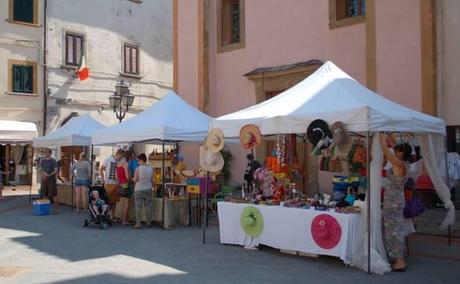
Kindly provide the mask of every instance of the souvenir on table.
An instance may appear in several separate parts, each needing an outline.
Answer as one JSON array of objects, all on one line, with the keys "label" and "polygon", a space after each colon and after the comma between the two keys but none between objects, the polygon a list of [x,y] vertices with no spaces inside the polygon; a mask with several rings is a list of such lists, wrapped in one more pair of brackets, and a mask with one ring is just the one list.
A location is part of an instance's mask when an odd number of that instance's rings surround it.
[{"label": "souvenir on table", "polygon": [[287,155],[287,144],[286,142],[287,136],[283,134],[277,136],[276,153],[277,159],[277,163],[275,168],[275,172],[278,173],[282,172],[286,169]]},{"label": "souvenir on table", "polygon": [[252,148],[260,146],[262,137],[259,129],[256,125],[250,124],[242,127],[240,131],[240,142],[242,146],[246,149],[252,149]]}]

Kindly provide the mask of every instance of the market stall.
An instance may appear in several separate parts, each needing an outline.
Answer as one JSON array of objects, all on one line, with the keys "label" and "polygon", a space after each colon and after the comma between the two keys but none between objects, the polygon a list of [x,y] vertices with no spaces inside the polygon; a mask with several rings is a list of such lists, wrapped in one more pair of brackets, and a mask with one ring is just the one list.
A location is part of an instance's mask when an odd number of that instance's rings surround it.
[{"label": "market stall", "polygon": [[[83,115],[81,116],[72,117],[66,124],[44,136],[35,138],[33,140],[33,145],[35,148],[58,147],[76,146],[91,147],[92,143],[91,135],[96,131],[106,127],[88,115]],[[72,178],[70,180],[57,185],[58,195],[58,202],[67,205],[74,206],[73,189],[73,181]],[[68,169],[72,161],[69,161]]]},{"label": "market stall", "polygon": [[35,123],[7,120],[0,120],[0,166],[2,179],[6,185],[14,185],[25,184],[30,185],[29,201],[31,197],[32,181],[32,174],[33,148],[29,146],[33,138],[37,136],[37,128]]},{"label": "market stall", "polygon": [[[351,158],[351,163],[360,162],[358,181],[364,192],[366,201],[354,239],[353,264],[369,272],[382,273],[388,272],[390,268],[382,242],[380,189],[382,184],[381,169],[382,154],[376,134],[383,132],[410,133],[421,147],[425,165],[439,195],[449,212],[441,227],[454,223],[454,208],[450,198],[449,190],[442,180],[441,165],[437,158],[442,157],[443,147],[442,140],[445,133],[445,123],[441,119],[421,113],[397,104],[371,91],[349,76],[331,62],[327,62],[313,74],[292,88],[264,102],[236,112],[213,119],[209,128],[220,128],[226,137],[238,137],[242,128],[252,124],[260,130],[261,135],[306,135],[314,147],[311,155],[319,154],[318,159],[335,145],[333,134],[328,132],[329,127],[337,123],[342,123],[344,132],[358,136],[358,145],[354,150],[353,155],[349,155],[349,150],[344,154]],[[316,210],[325,210],[338,204],[326,204],[324,197],[318,196],[310,200],[304,200],[306,205],[299,208],[311,208],[313,203]],[[225,223],[229,220],[224,212],[219,212],[219,220]],[[261,200],[266,204],[277,205],[281,202],[270,200]],[[349,181],[347,176],[347,180],[339,181],[349,185],[354,181]],[[253,215],[247,222],[253,222],[256,215]],[[327,216],[333,214],[326,211]],[[355,154],[358,147],[359,155]],[[334,186],[331,180],[330,187]],[[310,127],[314,122],[316,126]],[[347,160],[346,156],[341,162]],[[225,244],[225,239],[220,241]],[[330,224],[324,221],[324,225]],[[372,161],[368,157],[372,157]]]},{"label": "market stall", "polygon": [[[152,165],[157,165],[161,162],[160,174],[161,184],[157,184],[156,187],[161,192],[162,200],[162,219],[163,227],[166,227],[165,210],[170,205],[167,205],[166,186],[166,166],[170,158],[165,149],[165,144],[174,145],[182,143],[193,143],[197,144],[203,141],[207,135],[210,117],[190,105],[171,90],[157,103],[134,117],[126,120],[121,123],[94,133],[93,140],[93,145],[114,145],[124,143],[162,144],[162,151],[151,158],[149,158]],[[185,201],[189,199],[185,196],[180,196]],[[183,212],[180,214],[185,214],[183,210],[177,210],[174,212]],[[178,204],[177,200],[176,202],[170,204]]]}]

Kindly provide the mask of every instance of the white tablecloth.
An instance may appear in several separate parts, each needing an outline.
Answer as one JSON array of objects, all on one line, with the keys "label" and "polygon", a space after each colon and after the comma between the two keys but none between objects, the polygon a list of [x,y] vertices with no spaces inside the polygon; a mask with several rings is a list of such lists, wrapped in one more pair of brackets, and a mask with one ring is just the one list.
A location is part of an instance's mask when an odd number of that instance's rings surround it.
[{"label": "white tablecloth", "polygon": [[[252,247],[261,244],[279,249],[297,251],[311,254],[335,256],[340,258],[345,264],[350,264],[352,259],[353,238],[355,237],[360,218],[360,214],[352,214],[336,213],[332,211],[317,211],[313,209],[304,209],[290,208],[279,206],[264,206],[223,202],[218,202],[218,209],[220,232],[220,240],[222,244],[236,244],[248,247]],[[342,232],[341,238],[337,245],[331,249],[324,249],[317,245],[313,239],[311,233],[311,224],[313,219],[320,214],[328,214],[335,218],[340,225]],[[256,238],[247,236],[241,227],[240,222],[240,216],[243,209],[248,206],[253,206],[259,209],[264,219],[264,228],[262,234]]]}]

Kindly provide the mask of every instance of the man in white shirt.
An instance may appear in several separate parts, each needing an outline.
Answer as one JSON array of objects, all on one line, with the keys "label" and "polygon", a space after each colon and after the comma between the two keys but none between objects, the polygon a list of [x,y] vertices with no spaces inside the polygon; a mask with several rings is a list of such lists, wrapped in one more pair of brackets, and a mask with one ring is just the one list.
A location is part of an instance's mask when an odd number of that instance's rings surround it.
[{"label": "man in white shirt", "polygon": [[120,200],[117,194],[118,182],[116,178],[116,168],[118,161],[122,159],[124,155],[124,149],[118,149],[113,157],[112,155],[104,161],[99,170],[100,177],[107,193],[109,198],[109,201],[111,208],[112,219],[114,217],[115,207],[116,203]]}]

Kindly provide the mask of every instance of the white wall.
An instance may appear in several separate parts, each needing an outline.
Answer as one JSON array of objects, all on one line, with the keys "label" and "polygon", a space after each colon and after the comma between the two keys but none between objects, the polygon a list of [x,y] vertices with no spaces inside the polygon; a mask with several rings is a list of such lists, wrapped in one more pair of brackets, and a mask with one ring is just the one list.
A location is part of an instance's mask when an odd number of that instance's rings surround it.
[{"label": "white wall", "polygon": [[[48,85],[50,92],[48,123],[48,131],[57,127],[66,116],[73,111],[80,113],[89,113],[95,118],[107,125],[118,123],[112,110],[108,108],[108,97],[113,94],[117,82],[123,80],[131,83],[130,91],[136,96],[133,107],[133,114],[157,101],[154,97],[158,98],[164,95],[168,89],[172,89],[172,1],[166,0],[145,1],[138,3],[127,0],[48,0],[48,76]],[[90,70],[90,78],[81,82],[74,78],[74,70],[63,68],[64,62],[64,39],[65,31],[71,31],[84,34],[85,38],[84,46],[87,64]],[[122,69],[122,46],[124,42],[140,44],[140,71],[141,79],[135,79],[119,76]]]},{"label": "white wall", "polygon": [[[42,26],[30,26],[14,23],[7,21],[9,17],[9,1],[0,1],[0,119],[24,121],[36,123],[39,131],[41,133],[43,100],[42,94],[43,94],[42,50],[43,24],[43,8],[41,0],[38,6],[38,24]],[[29,96],[20,96],[7,93],[8,89],[8,60],[22,60],[33,61],[37,63],[38,75],[37,94]]]}]

